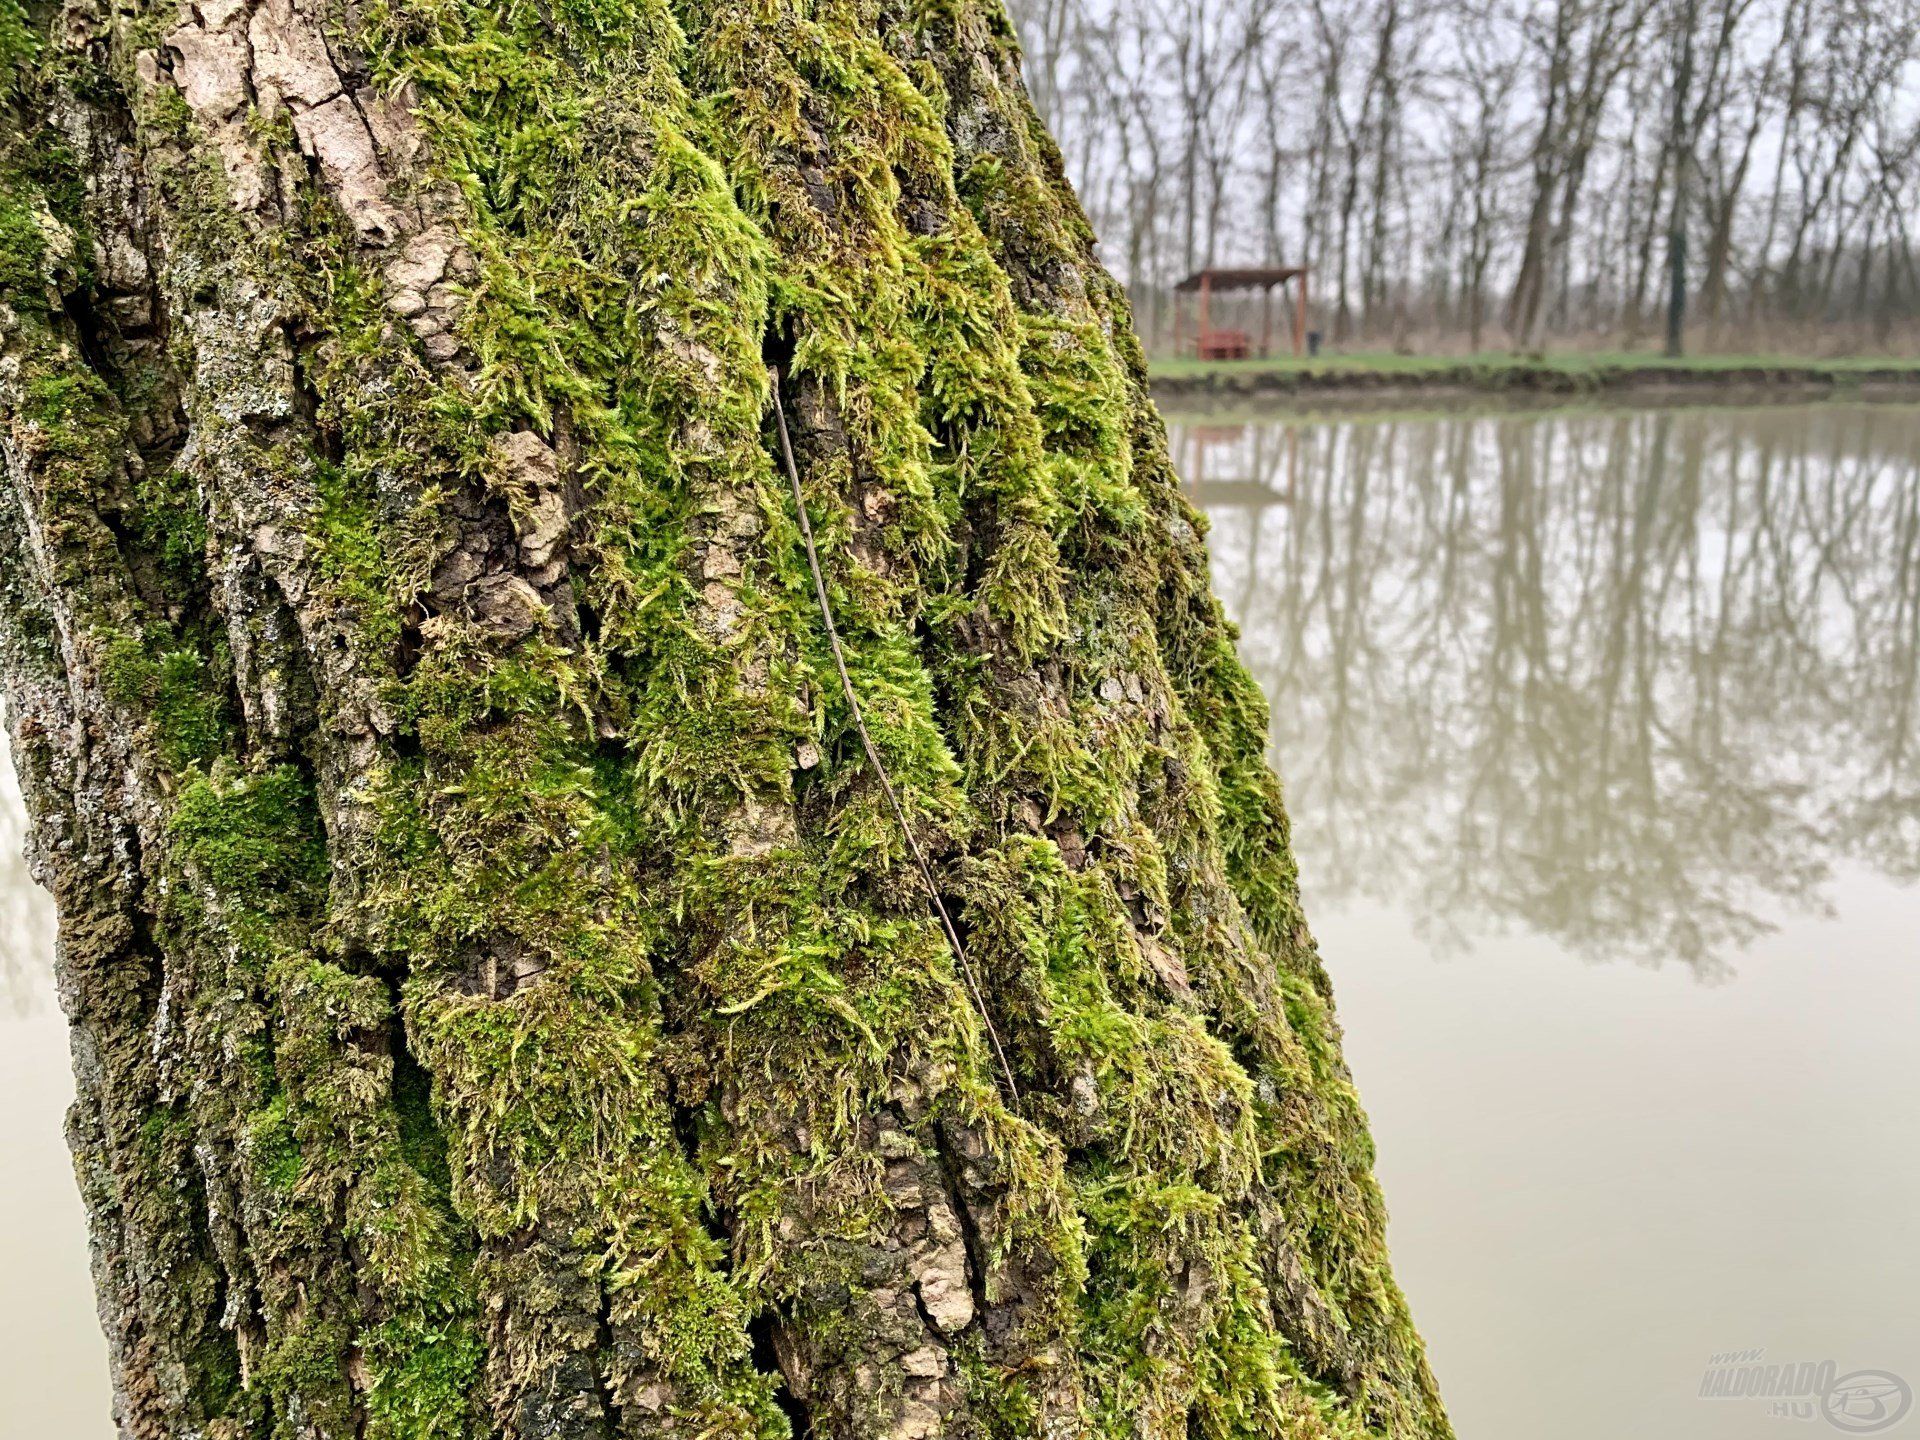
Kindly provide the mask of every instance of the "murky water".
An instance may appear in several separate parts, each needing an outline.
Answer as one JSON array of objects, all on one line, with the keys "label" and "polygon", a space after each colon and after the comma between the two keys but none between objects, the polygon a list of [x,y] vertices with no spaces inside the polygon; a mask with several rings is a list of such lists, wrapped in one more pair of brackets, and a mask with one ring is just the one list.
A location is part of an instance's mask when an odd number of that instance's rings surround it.
[{"label": "murky water", "polygon": [[[1764,1363],[1820,1361],[1920,1380],[1920,1046],[1920,888],[1920,408],[1829,405],[1742,410],[1614,411],[1176,424],[1175,455],[1212,517],[1216,579],[1274,707],[1273,756],[1287,780],[1308,903],[1339,990],[1350,1056],[1375,1123],[1397,1263],[1464,1440],[1722,1440],[1866,1432],[1867,1400],[1840,1427],[1781,1402],[1699,1396],[1713,1354],[1764,1348]],[[46,906],[19,868],[10,775],[0,789],[0,1147],[9,1163],[0,1199],[0,1429],[25,1436],[106,1436],[104,1352],[91,1312],[82,1224],[58,1129],[71,1084],[49,981]],[[1888,1434],[1920,1433],[1913,1414]]]},{"label": "murky water", "polygon": [[51,900],[30,880],[22,855],[22,809],[4,734],[0,732],[0,1301],[0,1436],[37,1440],[105,1440],[111,1436],[105,1344],[94,1313],[84,1216],[63,1136],[64,1112],[73,1094],[64,1023],[53,995],[51,968],[53,924]]},{"label": "murky water", "polygon": [[[1879,1368],[1920,1387],[1920,946],[1920,675],[1920,408],[1826,405],[1724,410],[1627,410],[1176,424],[1174,454],[1211,518],[1216,587],[1243,629],[1242,650],[1273,702],[1272,757],[1286,781],[1307,903],[1336,983],[1351,1061],[1374,1122],[1396,1262],[1463,1440],[1729,1440],[1843,1432],[1804,1402],[1700,1397],[1713,1355],[1762,1348],[1764,1363],[1834,1360],[1838,1374]],[[1871,1424],[1868,1401],[1840,1419]],[[1920,1433],[1914,1414],[1888,1433]]]}]

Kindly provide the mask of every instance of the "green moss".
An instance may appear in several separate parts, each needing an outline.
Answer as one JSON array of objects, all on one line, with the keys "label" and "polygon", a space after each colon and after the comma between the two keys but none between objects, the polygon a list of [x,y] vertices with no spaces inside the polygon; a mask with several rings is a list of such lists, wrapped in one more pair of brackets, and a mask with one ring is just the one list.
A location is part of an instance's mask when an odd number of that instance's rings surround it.
[{"label": "green moss", "polygon": [[[59,251],[59,259],[76,279],[85,277],[91,267],[83,245],[68,246],[57,242],[57,226],[73,234],[84,233],[85,176],[68,142],[56,134],[38,134],[32,144],[0,149],[0,275],[6,283],[0,289],[13,307],[38,315],[46,314],[47,262]],[[0,52],[7,45],[8,12],[15,0],[0,0]],[[29,56],[11,68],[17,86],[35,72]],[[38,37],[28,31],[28,48],[37,49]]]},{"label": "green moss", "polygon": [[316,524],[316,539],[321,540],[321,571],[339,602],[351,612],[370,653],[388,651],[399,640],[401,625],[391,574],[396,557],[384,550],[389,528],[379,516],[374,499],[356,486],[344,470],[323,463],[316,468],[320,508]]},{"label": "green moss", "polygon": [[[366,1348],[371,1379],[366,1399],[368,1440],[456,1440],[474,1434],[484,1423],[478,1415],[486,1357],[485,1345],[470,1314],[428,1314],[392,1318],[375,1329]],[[471,1280],[458,1276],[454,1287],[463,1291],[471,1287]]]},{"label": "green moss", "polygon": [[[44,313],[47,308],[45,274],[46,239],[40,224],[31,209],[6,188],[0,188],[0,292],[14,308]],[[0,8],[0,44],[4,44],[5,9]],[[0,0],[0,6],[10,5],[13,0]]]},{"label": "green moss", "polygon": [[176,596],[193,594],[203,584],[208,531],[193,481],[181,471],[170,468],[143,477],[136,488],[132,522],[143,551],[156,560]]},{"label": "green moss", "polygon": [[248,1159],[254,1173],[264,1178],[268,1185],[279,1192],[291,1192],[299,1179],[302,1164],[299,1143],[289,1116],[286,1094],[278,1092],[268,1106],[248,1116],[245,1133]]},{"label": "green moss", "polygon": [[[280,1414],[303,1411],[321,1424],[351,1426],[352,1398],[345,1368],[353,1336],[340,1321],[317,1318],[276,1338],[260,1361],[253,1382],[274,1401]],[[275,1433],[295,1434],[293,1426],[284,1423]]]},{"label": "green moss", "polygon": [[39,48],[39,38],[19,0],[0,0],[0,73],[8,78],[0,88],[0,96],[10,92],[37,56]]},{"label": "green moss", "polygon": [[253,775],[220,768],[188,782],[178,795],[170,828],[185,864],[201,872],[210,886],[239,905],[263,911],[284,913],[305,902],[327,881],[327,855],[318,824],[311,782],[294,766],[278,766]]},{"label": "green moss", "polygon": [[196,1349],[190,1358],[196,1402],[211,1414],[225,1416],[244,1405],[244,1381],[238,1349],[229,1334],[217,1332]]},{"label": "green moss", "polygon": [[174,772],[207,764],[223,751],[232,736],[221,682],[197,649],[176,648],[171,626],[157,625],[142,637],[114,633],[104,640],[100,660],[101,682],[110,699],[144,719],[151,728],[161,762]]},{"label": "green moss", "polygon": [[[1222,1201],[1253,1188],[1282,1117],[1254,1104],[1255,1081],[1202,1019],[1157,999],[1116,882],[1172,908],[1167,859],[1127,797],[1146,777],[1201,772],[1176,815],[1203,844],[1226,806],[1268,795],[1235,769],[1223,792],[1201,734],[1169,748],[1149,720],[1101,697],[1102,672],[1151,677],[1164,554],[1150,540],[1155,517],[1132,467],[1139,388],[1098,313],[1067,318],[1016,305],[989,236],[1017,228],[1069,253],[1083,229],[1033,173],[984,159],[968,168],[941,233],[916,236],[901,221],[903,185],[940,195],[956,165],[940,121],[949,99],[938,74],[912,73],[840,16],[755,16],[691,6],[676,25],[645,8],[595,16],[583,72],[569,76],[520,15],[457,7],[382,13],[390,62],[419,81],[437,157],[472,207],[465,233],[483,267],[462,335],[484,366],[473,422],[547,424],[566,406],[606,525],[589,544],[581,594],[606,620],[602,659],[527,652],[526,666],[447,646],[407,686],[439,804],[414,800],[418,777],[392,777],[390,914],[446,956],[504,933],[554,959],[556,978],[501,1010],[481,1000],[417,1002],[431,1066],[463,1098],[469,1170],[518,1178],[462,1195],[485,1232],[524,1223],[547,1175],[584,1164],[625,1198],[605,1212],[674,1215],[699,1202],[632,1075],[650,1066],[652,939],[692,928],[698,958],[683,967],[717,1032],[814,1089],[766,1097],[768,1132],[784,1106],[822,1124],[821,1156],[883,1084],[887,1058],[930,1044],[983,1077],[986,1047],[941,940],[924,919],[874,904],[864,881],[906,864],[893,818],[862,778],[793,532],[760,443],[758,340],[767,327],[791,337],[793,375],[835,399],[848,453],[811,457],[806,481],[851,670],[876,741],[919,822],[961,836],[1012,794],[1042,795],[1047,814],[1129,842],[1108,870],[1072,879],[1048,845],[978,868],[968,880],[974,940],[1014,994],[1030,989],[1035,1069],[1091,1073],[1098,1113],[1079,1185],[1099,1265],[1087,1288],[1084,1343],[1089,1356],[1144,1356],[1150,1332],[1109,1318],[1201,1258],[1244,1271],[1197,1346],[1241,1408],[1201,1417],[1207,1433],[1230,1434],[1281,1393],[1284,1351],[1266,1327],[1245,1218]],[[743,619],[724,648],[691,624],[683,540],[717,484],[740,491],[769,539],[734,590]],[[690,1236],[660,1249],[643,1312],[688,1374],[700,1373],[741,1306]],[[1035,725],[963,637],[982,622],[1002,627],[1017,657],[1040,658],[1071,637],[1086,678],[1081,705]],[[712,817],[752,798],[821,806],[818,838],[745,863],[712,842]],[[716,1154],[745,1231],[778,1215],[791,1171],[735,1147],[762,1122],[744,1113]],[[565,859],[558,836],[603,837],[668,873],[632,892]],[[582,766],[567,673],[586,676],[581,707],[616,716],[631,760]],[[867,564],[842,495],[857,471],[885,483],[884,570]],[[818,695],[810,713],[739,690],[734,656],[799,653],[799,674],[771,662],[767,691]],[[828,222],[780,151],[817,133],[839,212]],[[994,539],[978,575],[958,571],[954,526],[971,509]],[[1271,935],[1288,880],[1247,868],[1247,893]],[[750,1251],[745,1269],[776,1295],[802,1283],[776,1252]],[[1151,1382],[1152,1403],[1176,1412],[1194,1394],[1190,1363]],[[1039,1225],[1030,1237],[1071,1277],[1079,1264],[1070,1230]],[[633,170],[581,162],[621,132],[641,137]],[[582,915],[588,906],[626,919],[638,946],[609,944]],[[818,734],[829,764],[796,784],[790,755]],[[401,876],[447,865],[458,899]],[[621,256],[645,256],[657,279],[621,281]],[[657,1220],[608,1244],[662,1243]],[[678,428],[698,413],[705,445],[690,453]],[[872,1218],[853,1205],[838,1222],[853,1234]],[[613,1138],[654,1132],[658,1151]]]}]

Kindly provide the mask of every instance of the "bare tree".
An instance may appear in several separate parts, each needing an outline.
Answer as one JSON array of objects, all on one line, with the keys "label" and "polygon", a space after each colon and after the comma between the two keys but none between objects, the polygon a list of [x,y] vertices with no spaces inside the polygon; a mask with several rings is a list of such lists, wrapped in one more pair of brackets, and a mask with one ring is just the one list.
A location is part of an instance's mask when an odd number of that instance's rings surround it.
[{"label": "bare tree", "polygon": [[[1155,315],[1168,286],[1201,264],[1300,263],[1311,268],[1325,326],[1343,343],[1404,342],[1417,329],[1436,344],[1481,348],[1491,327],[1514,346],[1611,337],[1631,346],[1651,320],[1676,339],[1692,307],[1717,342],[1731,326],[1824,325],[1831,345],[1920,343],[1920,296],[1907,281],[1915,203],[1904,142],[1916,123],[1916,0],[1345,0],[1086,0],[1066,19],[1059,0],[1035,0],[1031,15],[1017,7],[1077,179],[1097,229],[1125,242],[1124,278],[1144,313]],[[1503,327],[1489,319],[1498,290]]]}]

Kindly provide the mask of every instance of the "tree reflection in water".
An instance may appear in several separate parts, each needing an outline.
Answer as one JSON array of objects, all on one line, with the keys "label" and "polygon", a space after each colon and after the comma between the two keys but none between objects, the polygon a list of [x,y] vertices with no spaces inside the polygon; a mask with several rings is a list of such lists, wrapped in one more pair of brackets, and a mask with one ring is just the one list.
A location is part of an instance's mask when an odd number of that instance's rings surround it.
[{"label": "tree reflection in water", "polygon": [[1920,407],[1830,404],[1767,408],[1509,412],[1440,417],[1173,424],[1173,453],[1211,517],[1215,581],[1243,628],[1242,652],[1274,702],[1272,738],[1313,892],[1323,903],[1358,894],[1407,907],[1430,939],[1454,942],[1490,922],[1531,926],[1584,956],[1679,960],[1711,977],[1783,907],[1818,907],[1835,863],[1856,860],[1903,881],[1920,876],[1920,781],[1913,742],[1917,644],[1920,640]]},{"label": "tree reflection in water", "polygon": [[25,818],[4,730],[0,724],[0,1016],[28,1014],[50,984],[53,936],[51,902],[31,879],[23,852]]}]

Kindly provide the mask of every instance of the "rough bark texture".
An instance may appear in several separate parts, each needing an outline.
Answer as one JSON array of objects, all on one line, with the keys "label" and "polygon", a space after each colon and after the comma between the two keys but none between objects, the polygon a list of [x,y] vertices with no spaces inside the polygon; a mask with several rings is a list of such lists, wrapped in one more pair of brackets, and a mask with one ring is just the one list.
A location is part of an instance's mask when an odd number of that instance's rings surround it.
[{"label": "rough bark texture", "polygon": [[[996,3],[662,0],[1,1],[0,647],[38,874],[56,895],[80,1097],[70,1120],[123,1431],[131,1437],[1122,1436],[1447,1436],[1448,1426],[1388,1267],[1369,1141],[1298,896],[1278,787],[1261,760],[1265,713],[1209,589],[1200,521],[1178,495],[1125,311],[1019,85],[1015,47]],[[984,1013],[942,932],[838,690],[768,417],[779,382],[855,686],[981,985]],[[1018,1078],[998,1074],[987,1016]]]}]

